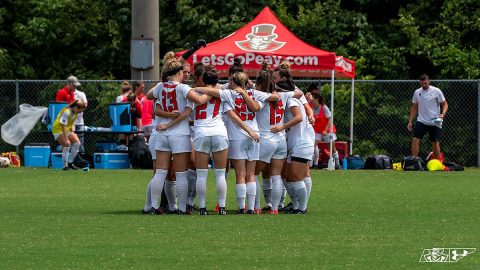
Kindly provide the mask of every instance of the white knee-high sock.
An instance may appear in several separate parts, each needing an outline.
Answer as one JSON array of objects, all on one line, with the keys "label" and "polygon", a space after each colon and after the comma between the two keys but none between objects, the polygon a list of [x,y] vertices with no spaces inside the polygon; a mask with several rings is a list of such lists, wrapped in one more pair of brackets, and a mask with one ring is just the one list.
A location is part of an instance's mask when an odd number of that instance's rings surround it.
[{"label": "white knee-high sock", "polygon": [[[260,203],[261,201],[261,186],[259,182],[259,176],[257,175],[255,175],[256,185],[256,192],[254,205],[254,209],[261,209]],[[248,191],[248,186],[247,189]]]},{"label": "white knee-high sock", "polygon": [[240,209],[245,209],[245,203],[247,188],[246,189],[246,184],[236,184],[236,192],[238,207]]},{"label": "white knee-high sock", "polygon": [[166,195],[170,211],[173,211],[177,209],[176,198],[176,181],[165,180],[165,195]]},{"label": "white knee-high sock", "polygon": [[[266,206],[268,206],[272,207],[272,188],[273,190],[272,178],[263,178],[263,182],[262,185],[265,203]],[[277,207],[279,202],[279,200],[277,203]]]},{"label": "white knee-high sock", "polygon": [[208,174],[208,169],[197,169],[196,188],[196,194],[198,199],[199,207],[201,208],[205,208],[206,202],[206,186]]},{"label": "white knee-high sock", "polygon": [[279,205],[279,206],[284,207],[285,203],[286,195],[287,197],[286,183],[285,179],[282,179],[282,192],[281,199]]},{"label": "white knee-high sock", "polygon": [[278,210],[278,206],[280,205],[280,202],[283,191],[283,184],[280,175],[273,175],[275,176],[271,176],[272,189],[271,190],[271,204],[272,210]]},{"label": "white knee-high sock", "polygon": [[215,169],[216,185],[217,196],[219,207],[225,207],[226,201],[227,189],[226,176],[225,169]]},{"label": "white knee-high sock", "polygon": [[151,207],[154,207],[156,210],[159,206],[159,201],[164,186],[164,182],[168,172],[168,170],[158,169],[156,169],[156,172],[151,182]]},{"label": "white knee-high sock", "polygon": [[296,197],[298,201],[298,209],[305,212],[307,200],[307,190],[304,181],[298,181],[292,183],[295,191]]},{"label": "white knee-high sock", "polygon": [[312,186],[312,182],[311,177],[307,177],[302,180],[304,181],[307,191],[307,204],[308,206],[308,201],[310,197]]},{"label": "white knee-high sock", "polygon": [[186,212],[186,206],[188,194],[188,188],[187,171],[182,171],[184,172],[177,172],[175,173],[176,177],[176,187],[177,197],[178,207],[182,212]]},{"label": "white knee-high sock", "polygon": [[74,143],[71,147],[71,152],[68,159],[68,162],[71,163],[73,162],[75,158],[79,151],[79,149],[81,145],[81,143],[79,142]]},{"label": "white knee-high sock", "polygon": [[248,210],[254,210],[256,193],[256,182],[248,182],[246,185],[247,204],[248,206],[247,205]]},{"label": "white knee-high sock", "polygon": [[335,165],[338,166],[339,166],[340,163],[339,158],[339,154],[337,150],[335,153],[334,151],[333,157],[335,161]]},{"label": "white knee-high sock", "polygon": [[285,186],[290,197],[293,205],[293,209],[298,209],[298,201],[296,195],[295,189],[293,183],[294,182],[286,182],[286,184]]},{"label": "white knee-high sock", "polygon": [[70,149],[70,147],[64,147],[62,150],[62,162],[63,160],[64,167],[68,165],[68,157]]},{"label": "white knee-high sock", "polygon": [[153,179],[149,182],[149,183],[147,187],[146,196],[145,204],[144,207],[144,211],[146,211],[150,210],[151,206],[151,186]]},{"label": "white knee-high sock", "polygon": [[188,169],[187,177],[188,183],[188,199],[187,203],[190,205],[193,205],[194,203],[194,199],[196,195],[196,179],[197,175],[196,171],[192,169]]}]

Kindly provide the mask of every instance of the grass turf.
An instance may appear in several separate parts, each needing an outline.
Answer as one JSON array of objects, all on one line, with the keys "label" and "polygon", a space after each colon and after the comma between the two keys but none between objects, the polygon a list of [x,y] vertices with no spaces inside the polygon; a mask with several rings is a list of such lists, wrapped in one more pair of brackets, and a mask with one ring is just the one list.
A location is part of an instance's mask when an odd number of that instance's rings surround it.
[{"label": "grass turf", "polygon": [[[448,172],[346,171],[312,171],[313,187],[308,215],[257,215],[197,216],[150,216],[140,214],[151,172],[136,170],[93,170],[89,172],[23,168],[0,169],[0,269],[48,269],[65,268],[88,269],[97,268],[222,269],[432,269],[477,269],[480,264],[480,217],[478,207],[480,203],[480,169],[468,169],[464,172]],[[434,247],[475,247],[477,251],[455,263],[445,264],[418,263],[423,249]],[[227,209],[234,210],[236,205],[234,180],[232,172],[228,179]],[[207,207],[212,210],[215,203],[215,183],[212,170],[209,173]]]}]

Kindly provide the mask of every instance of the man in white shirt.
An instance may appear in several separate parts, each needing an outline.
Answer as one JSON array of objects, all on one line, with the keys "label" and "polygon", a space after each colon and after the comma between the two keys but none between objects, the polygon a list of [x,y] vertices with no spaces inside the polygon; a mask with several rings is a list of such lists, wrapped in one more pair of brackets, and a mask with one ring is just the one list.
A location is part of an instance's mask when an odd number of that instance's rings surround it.
[{"label": "man in white shirt", "polygon": [[[81,152],[85,152],[84,147],[84,132],[83,134],[84,128],[84,123],[83,112],[80,112],[78,115],[76,120],[74,124],[75,126],[75,131],[79,132],[77,134],[81,143],[81,145],[79,151]],[[88,104],[86,96],[84,92],[80,91],[76,88],[75,89],[74,93],[75,99],[76,100],[83,101],[87,108]]]},{"label": "man in white shirt", "polygon": [[[432,144],[432,151],[435,159],[440,159],[440,137],[443,120],[448,109],[448,104],[441,90],[433,86],[430,86],[430,81],[428,75],[424,74],[420,76],[420,84],[421,88],[417,89],[413,95],[410,116],[407,128],[411,133],[412,129],[414,133],[411,148],[412,156],[418,156],[420,142],[427,131],[429,134],[429,138]],[[412,121],[415,116],[417,116],[415,127],[415,129],[413,129]],[[442,110],[440,114],[440,104],[442,108]]]}]

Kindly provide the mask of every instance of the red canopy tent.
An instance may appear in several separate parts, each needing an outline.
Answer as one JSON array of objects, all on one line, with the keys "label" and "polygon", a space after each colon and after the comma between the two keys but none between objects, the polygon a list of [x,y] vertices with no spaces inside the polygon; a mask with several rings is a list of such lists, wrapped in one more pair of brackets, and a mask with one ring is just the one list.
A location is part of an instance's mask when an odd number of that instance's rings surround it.
[{"label": "red canopy tent", "polygon": [[[296,77],[331,77],[331,71],[334,70],[336,78],[354,78],[355,72],[355,62],[329,52],[314,47],[302,41],[292,33],[280,22],[269,8],[265,7],[257,16],[254,20],[230,35],[220,40],[207,44],[207,47],[199,49],[192,57],[188,59],[189,63],[203,62],[204,64],[213,65],[222,77],[228,76],[228,69],[233,63],[235,57],[241,58],[244,69],[250,76],[255,76],[257,71],[261,68],[261,64],[265,60],[273,67],[277,67],[282,61],[286,60],[291,63],[292,75]],[[178,52],[176,56],[180,56],[184,52]]]}]

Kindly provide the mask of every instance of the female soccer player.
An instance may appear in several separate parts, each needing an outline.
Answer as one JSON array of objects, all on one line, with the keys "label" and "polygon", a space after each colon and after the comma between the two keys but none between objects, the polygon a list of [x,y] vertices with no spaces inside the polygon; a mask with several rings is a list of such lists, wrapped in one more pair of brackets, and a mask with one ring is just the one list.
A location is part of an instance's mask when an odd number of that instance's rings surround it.
[{"label": "female soccer player", "polygon": [[[290,67],[290,63],[285,61],[284,61],[274,70],[273,75],[274,82],[278,85],[279,81],[293,81],[291,74]],[[314,131],[312,126],[315,122],[315,118],[313,112],[306,99],[304,95],[298,100],[302,103],[306,113],[308,121],[310,122],[310,125],[306,125],[309,130],[308,134],[313,143],[315,140],[315,136]],[[310,194],[312,185],[310,174],[310,168],[308,171],[308,176],[304,180],[308,190],[308,194]],[[285,194],[283,194],[282,198],[285,198]],[[298,89],[298,87],[294,86],[295,89]],[[283,205],[283,201],[279,204]]]},{"label": "female soccer player", "polygon": [[[286,186],[292,198],[293,208],[293,213],[305,214],[308,200],[308,191],[304,179],[308,177],[309,169],[309,162],[313,154],[313,141],[311,138],[313,135],[313,131],[310,127],[304,107],[298,99],[290,98],[287,103],[287,107],[285,115],[285,121],[288,121],[282,126],[273,127],[271,131],[279,132],[288,128],[287,137],[287,148],[289,152],[287,160],[286,175]],[[284,80],[276,84],[281,88],[292,91],[296,88],[292,80]]]},{"label": "female soccer player", "polygon": [[198,104],[202,104],[206,102],[211,98],[207,95],[198,95],[187,85],[180,83],[183,79],[183,64],[175,57],[173,52],[169,52],[165,55],[164,62],[164,71],[169,81],[165,83],[160,83],[150,89],[147,95],[147,99],[152,99],[157,98],[163,112],[170,114],[181,114],[172,121],[166,117],[159,117],[158,121],[157,130],[159,133],[156,144],[156,172],[153,178],[151,189],[151,212],[157,212],[158,202],[170,165],[172,154],[175,165],[176,186],[179,214],[186,214],[186,207],[188,190],[187,171],[191,149],[189,124],[187,119],[192,110],[193,105],[188,101],[192,101]]},{"label": "female soccer player", "polygon": [[[259,160],[256,164],[255,175],[257,186],[255,213],[261,213],[260,204],[260,188],[258,176],[262,171],[263,181],[263,189],[266,204],[272,214],[278,214],[278,206],[280,202],[282,187],[281,173],[287,154],[287,147],[284,129],[276,132],[272,131],[284,125],[284,113],[287,102],[290,98],[299,98],[303,96],[302,92],[298,90],[294,91],[276,91],[279,97],[279,101],[273,101],[265,102],[263,108],[257,112],[256,116],[260,134],[260,141]],[[256,79],[256,90],[268,93],[275,92],[275,85],[273,81],[272,72],[265,62]],[[270,194],[273,189],[275,192]]]},{"label": "female soccer player", "polygon": [[[84,101],[75,100],[66,107],[59,112],[53,124],[52,128],[52,132],[55,139],[57,141],[62,145],[62,160],[64,165],[63,170],[68,170],[72,169],[75,170],[79,169],[73,163],[74,160],[79,150],[81,144],[78,137],[72,129],[73,126],[78,114],[79,113],[84,111],[86,107]],[[69,156],[70,148],[71,146],[71,152]]]},{"label": "female soccer player", "polygon": [[222,116],[224,109],[224,104],[229,101],[228,93],[217,88],[218,76],[214,68],[208,65],[202,77],[202,81],[206,87],[215,88],[208,92],[213,96],[210,101],[204,104],[195,106],[194,115],[194,128],[195,132],[194,139],[197,177],[196,186],[196,192],[199,204],[199,215],[207,215],[206,204],[206,183],[208,175],[208,165],[210,153],[213,155],[217,194],[219,208],[218,215],[226,215],[225,207],[227,188],[225,176],[229,143],[227,130],[223,121]]}]

